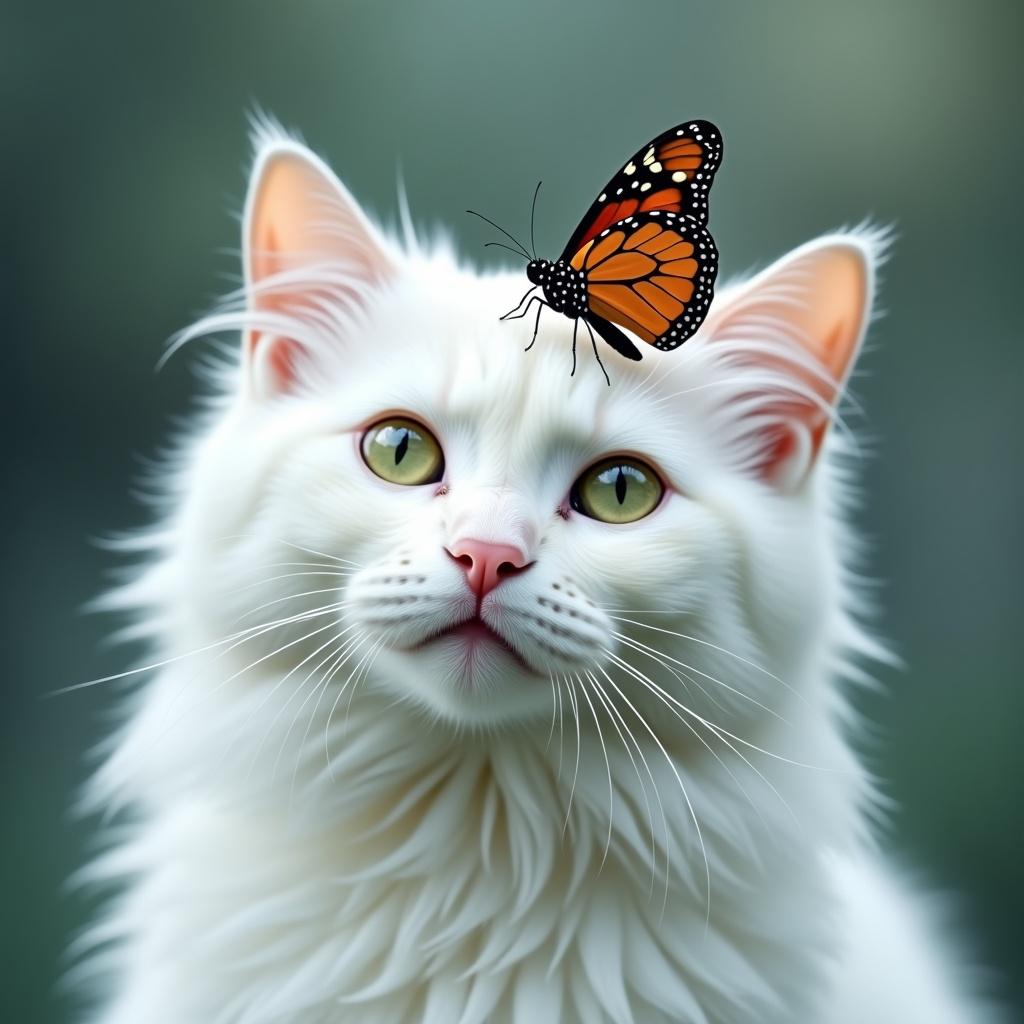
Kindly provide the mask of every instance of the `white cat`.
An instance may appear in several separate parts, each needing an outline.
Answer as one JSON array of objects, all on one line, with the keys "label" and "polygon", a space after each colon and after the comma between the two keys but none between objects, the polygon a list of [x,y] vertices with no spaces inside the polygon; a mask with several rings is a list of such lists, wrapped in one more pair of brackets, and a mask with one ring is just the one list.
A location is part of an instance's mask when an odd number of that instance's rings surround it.
[{"label": "white cat", "polygon": [[90,877],[125,887],[93,933],[84,971],[103,980],[94,1020],[109,1024],[328,1024],[612,1022],[969,1024],[996,1019],[969,995],[922,902],[878,858],[870,836],[876,796],[846,737],[855,727],[840,681],[862,678],[857,664],[884,654],[857,621],[864,602],[851,569],[858,546],[842,520],[853,464],[833,410],[866,331],[883,239],[865,230],[822,237],[718,295],[702,330],[674,354],[646,348],[641,364],[604,352],[611,388],[587,348],[569,377],[571,323],[549,313],[533,350],[524,355],[533,323],[497,319],[522,294],[524,273],[480,274],[408,235],[402,247],[380,235],[325,165],[300,144],[267,126],[260,131],[244,221],[245,289],[236,307],[204,320],[185,336],[240,330],[243,356],[217,372],[217,399],[171,474],[166,518],[146,542],[151,561],[108,605],[133,612],[159,658],[93,785],[90,805],[125,818]]}]

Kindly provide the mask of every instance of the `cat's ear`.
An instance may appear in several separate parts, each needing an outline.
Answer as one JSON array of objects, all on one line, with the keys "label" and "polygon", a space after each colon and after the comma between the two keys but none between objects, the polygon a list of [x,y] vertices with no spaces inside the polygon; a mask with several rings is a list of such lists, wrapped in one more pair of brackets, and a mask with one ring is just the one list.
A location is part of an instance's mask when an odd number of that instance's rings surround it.
[{"label": "cat's ear", "polygon": [[253,324],[243,340],[248,382],[257,394],[277,393],[291,385],[303,343],[301,326],[304,313],[314,312],[326,302],[351,302],[392,275],[392,263],[386,245],[351,195],[323,161],[299,143],[286,138],[274,138],[259,147],[249,183],[243,223],[243,255],[247,306]]},{"label": "cat's ear", "polygon": [[730,364],[744,369],[737,379],[748,382],[730,400],[741,412],[749,447],[746,465],[784,490],[798,488],[814,464],[863,341],[871,313],[876,270],[885,242],[883,237],[856,233],[825,236],[797,249],[724,297],[726,304],[711,313],[706,327],[711,343],[728,345]]}]

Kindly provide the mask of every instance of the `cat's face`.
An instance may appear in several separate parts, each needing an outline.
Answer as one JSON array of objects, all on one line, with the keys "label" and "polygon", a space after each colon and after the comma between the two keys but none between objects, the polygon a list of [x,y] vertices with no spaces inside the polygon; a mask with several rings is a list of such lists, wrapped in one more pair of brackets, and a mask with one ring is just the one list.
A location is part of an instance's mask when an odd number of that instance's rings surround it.
[{"label": "cat's face", "polygon": [[618,649],[616,615],[700,609],[709,583],[725,572],[716,518],[697,497],[699,467],[715,459],[668,396],[681,385],[673,376],[654,382],[651,365],[629,368],[616,361],[613,387],[607,386],[590,349],[579,350],[577,374],[570,378],[571,326],[561,317],[542,318],[540,342],[524,354],[531,327],[497,320],[519,282],[514,276],[484,279],[450,270],[434,286],[410,280],[368,310],[362,328],[376,340],[373,346],[335,360],[319,384],[300,397],[249,401],[238,410],[230,448],[251,442],[267,453],[254,464],[243,505],[257,510],[234,543],[229,576],[233,610],[278,599],[267,611],[279,614],[339,601],[338,620],[375,660],[371,679],[447,718],[467,723],[492,723],[551,711],[552,675],[583,676]]},{"label": "cat's face", "polygon": [[[647,352],[639,365],[602,350],[613,384],[607,386],[582,327],[572,376],[572,323],[549,310],[541,318],[539,341],[527,354],[533,321],[498,321],[523,290],[522,274],[483,277],[457,268],[447,258],[400,255],[386,249],[339,192],[340,237],[351,271],[330,284],[291,283],[291,303],[250,301],[256,309],[239,395],[212,441],[188,517],[204,537],[193,560],[205,614],[229,627],[305,616],[268,634],[264,645],[300,680],[331,678],[338,693],[371,687],[461,726],[494,725],[550,716],[559,683],[612,687],[631,668],[655,681],[684,673],[695,685],[694,706],[744,709],[777,685],[759,674],[711,693],[691,672],[716,681],[712,651],[725,647],[731,658],[763,650],[752,638],[764,631],[788,658],[795,625],[813,620],[823,580],[807,537],[802,505],[824,421],[812,400],[805,408],[763,382],[786,375],[810,393],[809,378],[775,361],[754,365],[722,339],[735,324],[723,313],[678,353]],[[323,170],[302,154],[298,177],[279,197],[266,167],[249,220],[258,236],[261,216],[285,221],[272,236],[309,244],[309,217],[294,196]],[[748,292],[719,298],[720,310],[753,309],[752,319],[765,315]],[[859,340],[862,316],[857,317],[847,349]],[[331,303],[295,313],[329,293]],[[851,246],[846,252],[855,271],[861,254]],[[296,642],[283,655],[282,635]]]}]

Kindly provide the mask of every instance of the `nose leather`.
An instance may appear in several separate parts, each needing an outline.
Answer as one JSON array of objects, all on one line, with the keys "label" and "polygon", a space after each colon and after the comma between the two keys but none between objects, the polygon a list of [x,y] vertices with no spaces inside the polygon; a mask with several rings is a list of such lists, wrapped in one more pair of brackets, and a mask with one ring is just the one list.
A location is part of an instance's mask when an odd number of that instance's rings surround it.
[{"label": "nose leather", "polygon": [[504,579],[522,572],[531,564],[524,553],[516,546],[472,539],[464,539],[445,549],[449,555],[465,569],[469,586],[479,601],[494,589]]}]

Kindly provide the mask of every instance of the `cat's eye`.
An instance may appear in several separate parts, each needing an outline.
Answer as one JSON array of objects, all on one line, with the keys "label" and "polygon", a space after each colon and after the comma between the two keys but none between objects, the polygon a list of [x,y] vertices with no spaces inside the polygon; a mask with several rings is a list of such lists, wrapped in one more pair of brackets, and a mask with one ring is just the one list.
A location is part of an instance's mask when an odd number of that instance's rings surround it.
[{"label": "cat's eye", "polygon": [[575,483],[570,493],[570,504],[577,511],[591,518],[610,524],[622,524],[634,522],[650,514],[659,504],[664,492],[664,486],[655,471],[647,464],[637,459],[620,456],[601,461],[584,472]]},{"label": "cat's eye", "polygon": [[444,469],[444,457],[439,443],[432,433],[420,423],[403,417],[390,417],[371,426],[363,436],[361,447],[363,458],[369,468],[380,478],[396,484],[414,486],[438,482],[442,477]]}]

